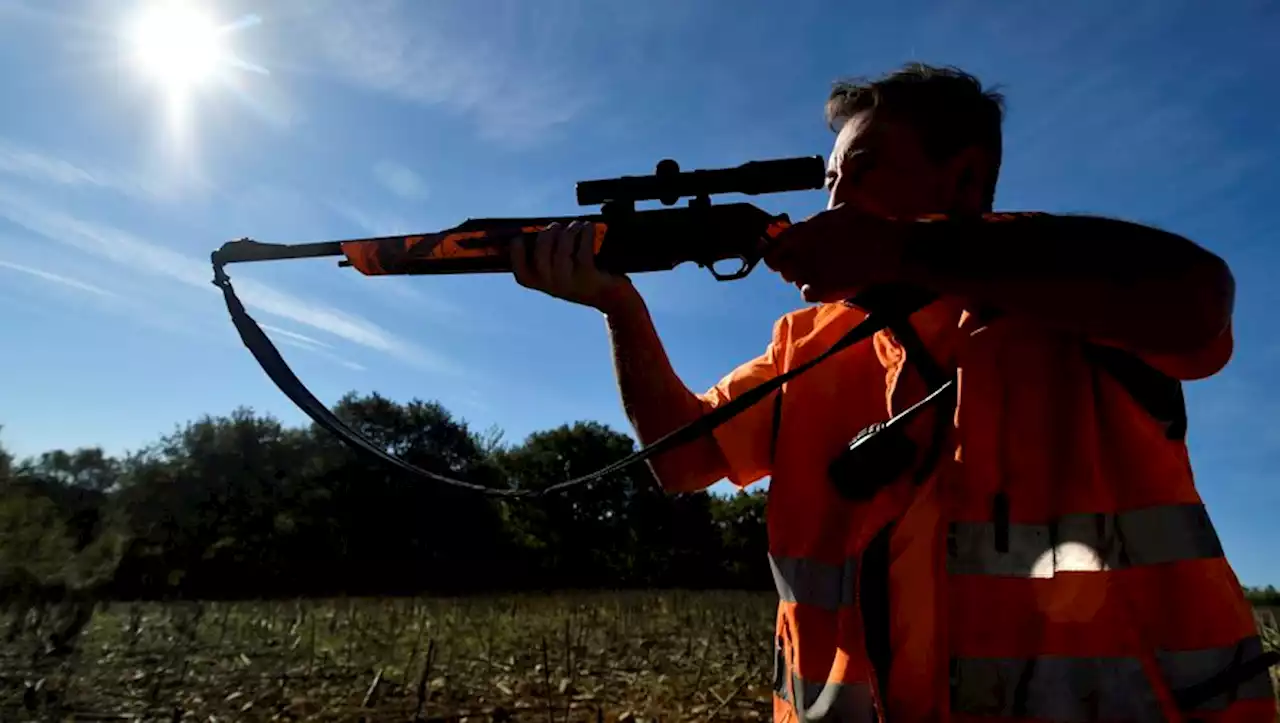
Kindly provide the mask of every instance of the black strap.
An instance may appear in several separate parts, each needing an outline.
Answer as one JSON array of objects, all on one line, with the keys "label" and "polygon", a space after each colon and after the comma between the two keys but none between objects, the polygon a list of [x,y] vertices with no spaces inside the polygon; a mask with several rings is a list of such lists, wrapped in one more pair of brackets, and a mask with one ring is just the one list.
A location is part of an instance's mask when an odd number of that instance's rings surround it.
[{"label": "black strap", "polygon": [[[889,547],[894,525],[892,521],[876,534],[862,555],[858,598],[863,625],[867,656],[877,677],[879,695],[883,698],[888,695],[889,675],[893,659],[890,635],[892,608],[889,586]],[[954,409],[954,375],[946,373],[929,352],[908,318],[902,318],[889,326],[906,353],[907,363],[917,369],[927,389],[932,389],[923,405],[938,407],[929,445],[913,477],[913,482],[917,487],[925,481],[936,466],[946,438],[946,427],[949,420],[944,403],[949,401]]]},{"label": "black strap", "polygon": [[862,554],[859,568],[858,603],[863,626],[864,646],[868,659],[876,676],[879,696],[882,700],[887,698],[893,656],[890,635],[892,606],[889,586],[890,554],[890,544],[895,525],[891,522],[878,531]]},{"label": "black strap", "polygon": [[778,442],[781,429],[783,406],[784,400],[782,390],[775,395],[771,425],[769,460],[771,469],[775,461]]},{"label": "black strap", "polygon": [[1197,708],[1207,703],[1220,694],[1234,689],[1239,685],[1258,676],[1267,676],[1269,667],[1280,665],[1280,652],[1268,651],[1244,662],[1237,662],[1206,680],[1190,686],[1174,690],[1173,695],[1179,708],[1185,710]]},{"label": "black strap", "polygon": [[946,373],[929,352],[909,321],[890,325],[890,330],[902,345],[907,355],[907,363],[915,365],[927,387],[937,388],[943,385],[950,379],[951,375]]},{"label": "black strap", "polygon": [[247,312],[236,294],[222,264],[215,258],[213,263],[214,277],[213,284],[222,290],[228,311],[243,342],[267,374],[281,391],[315,422],[354,448],[407,473],[423,479],[468,489],[485,495],[507,497],[526,497],[539,496],[596,481],[703,436],[765,398],[785,383],[843,350],[871,336],[897,319],[906,317],[933,301],[935,297],[927,292],[897,292],[892,310],[884,306],[872,313],[816,358],[743,393],[735,399],[629,455],[595,472],[553,484],[541,489],[521,488],[495,488],[438,474],[412,464],[384,450],[335,415],[313,395],[291,370],[267,335]]},{"label": "black strap", "polygon": [[[892,324],[890,328],[906,351],[908,364],[913,361],[927,388],[934,389],[926,397],[924,403],[928,405],[936,405],[948,402],[954,412],[956,400],[956,372],[947,373],[930,354],[908,319],[904,319],[901,323]],[[930,444],[914,477],[914,483],[918,486],[926,480],[936,466],[945,441],[947,426],[952,420],[939,408],[931,434]]]}]

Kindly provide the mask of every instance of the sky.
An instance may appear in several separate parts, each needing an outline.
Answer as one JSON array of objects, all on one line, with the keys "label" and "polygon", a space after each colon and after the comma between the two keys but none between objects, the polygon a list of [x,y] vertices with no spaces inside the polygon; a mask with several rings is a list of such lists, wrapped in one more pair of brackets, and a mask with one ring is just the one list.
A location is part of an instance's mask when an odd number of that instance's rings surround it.
[{"label": "sky", "polygon": [[[246,406],[296,425],[307,421],[272,384],[239,342],[211,279],[207,254],[233,237],[292,243],[444,229],[468,218],[583,213],[572,192],[577,180],[650,173],[658,159],[675,158],[684,169],[732,166],[747,160],[828,153],[832,139],[820,111],[832,81],[842,76],[879,74],[912,60],[961,66],[1007,94],[1005,155],[997,208],[1115,215],[1182,233],[1226,258],[1237,278],[1236,355],[1222,374],[1187,385],[1192,459],[1202,494],[1242,583],[1280,585],[1280,489],[1273,471],[1280,467],[1280,339],[1276,194],[1280,187],[1279,3],[1245,0],[1209,4],[1185,0],[1053,3],[936,2],[516,1],[273,0],[200,3],[219,24],[226,58],[204,81],[181,92],[135,58],[130,32],[158,0],[0,0],[0,339],[0,443],[20,457],[51,449],[99,446],[114,454],[138,449],[189,420]],[[508,275],[369,278],[321,259],[237,265],[229,270],[247,305],[319,398],[332,403],[348,391],[437,400],[478,431],[497,425],[513,443],[535,430],[590,418],[629,432],[616,393],[603,322],[597,313],[520,288]],[[745,280],[721,284],[697,267],[636,277],[677,371],[699,391],[765,348],[774,319],[804,302],[763,265]],[[815,191],[753,198],[762,207],[800,219],[821,209],[826,199]]]}]

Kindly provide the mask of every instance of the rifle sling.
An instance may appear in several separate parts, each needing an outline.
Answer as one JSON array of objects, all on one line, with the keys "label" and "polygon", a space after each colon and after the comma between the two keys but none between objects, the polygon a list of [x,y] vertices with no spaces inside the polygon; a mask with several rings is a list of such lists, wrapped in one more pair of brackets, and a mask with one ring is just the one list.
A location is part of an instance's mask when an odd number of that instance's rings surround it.
[{"label": "rifle sling", "polygon": [[267,335],[249,314],[235,292],[222,264],[214,261],[214,285],[222,290],[228,311],[243,343],[277,387],[313,421],[354,448],[415,477],[471,490],[485,495],[505,497],[527,497],[543,495],[600,480],[661,453],[700,438],[767,397],[787,382],[843,350],[865,339],[898,320],[904,319],[933,301],[934,295],[913,290],[893,295],[893,303],[887,304],[881,299],[871,313],[818,357],[747,391],[733,400],[627,456],[594,472],[537,489],[527,488],[495,488],[446,476],[424,469],[388,452],[344,422],[311,393],[291,369]]}]

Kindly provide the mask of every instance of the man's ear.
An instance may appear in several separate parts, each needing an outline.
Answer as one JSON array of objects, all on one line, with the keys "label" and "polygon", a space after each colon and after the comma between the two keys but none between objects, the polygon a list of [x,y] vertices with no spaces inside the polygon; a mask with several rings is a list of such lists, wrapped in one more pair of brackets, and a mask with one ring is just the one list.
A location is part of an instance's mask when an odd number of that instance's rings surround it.
[{"label": "man's ear", "polygon": [[987,211],[987,187],[990,181],[990,164],[985,154],[979,148],[968,148],[958,153],[948,164],[952,182],[951,195],[951,205],[953,209],[967,213],[981,213]]}]

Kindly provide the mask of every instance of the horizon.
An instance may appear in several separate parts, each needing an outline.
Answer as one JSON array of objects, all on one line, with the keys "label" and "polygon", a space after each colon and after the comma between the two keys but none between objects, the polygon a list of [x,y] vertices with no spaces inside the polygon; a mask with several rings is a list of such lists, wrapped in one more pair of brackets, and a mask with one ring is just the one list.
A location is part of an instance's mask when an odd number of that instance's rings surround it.
[{"label": "horizon", "polygon": [[[148,76],[130,57],[127,32],[157,0],[0,0],[0,91],[13,100],[0,123],[0,293],[8,309],[0,444],[19,459],[57,448],[99,447],[114,456],[142,447],[190,420],[247,407],[292,426],[310,422],[272,384],[237,337],[211,279],[208,254],[233,237],[291,243],[440,230],[468,218],[591,213],[574,202],[575,181],[651,173],[659,159],[674,158],[685,171],[788,156],[826,155],[834,137],[821,118],[831,82],[847,75],[879,75],[912,60],[961,67],[1005,93],[1008,109],[997,208],[1117,216],[1183,234],[1227,259],[1236,277],[1235,356],[1220,375],[1186,384],[1191,458],[1199,488],[1242,584],[1280,584],[1271,553],[1280,543],[1273,519],[1280,493],[1271,472],[1280,462],[1280,397],[1271,383],[1280,360],[1280,325],[1271,312],[1280,296],[1270,194],[1280,187],[1279,97],[1266,97],[1269,40],[1280,34],[1280,6],[1240,2],[1209,12],[1189,0],[993,10],[973,0],[846,6],[832,1],[742,13],[726,0],[706,3],[489,2],[414,4],[405,0],[202,2],[222,28],[227,52],[205,80],[176,95],[172,67]],[[589,419],[635,436],[621,409],[600,314],[521,288],[507,275],[368,278],[326,260],[240,264],[229,270],[237,290],[305,383],[329,405],[348,392],[437,401],[477,432],[497,426],[513,444],[538,430]],[[773,320],[805,303],[762,264],[744,281],[717,283],[704,269],[636,275],[677,372],[698,392],[765,348]],[[824,207],[822,191],[751,197],[760,207],[802,218]]]}]

